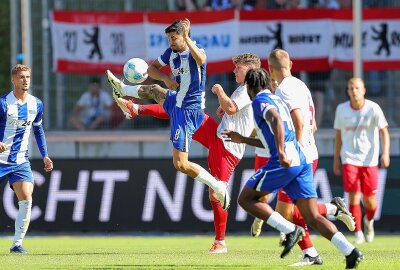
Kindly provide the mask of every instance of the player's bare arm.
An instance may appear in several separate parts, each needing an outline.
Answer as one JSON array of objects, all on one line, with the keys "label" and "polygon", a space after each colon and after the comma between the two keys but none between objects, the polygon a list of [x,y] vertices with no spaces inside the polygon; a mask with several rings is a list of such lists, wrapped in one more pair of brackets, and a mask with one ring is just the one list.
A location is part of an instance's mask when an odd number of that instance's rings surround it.
[{"label": "player's bare arm", "polygon": [[44,168],[45,172],[51,172],[53,169],[53,164],[52,160],[48,157],[44,157],[43,160],[44,164]]},{"label": "player's bare arm", "polygon": [[216,84],[212,87],[211,92],[218,96],[217,97],[220,105],[220,107],[223,111],[229,115],[232,115],[239,111],[238,110],[236,103],[229,97],[227,96],[222,87],[220,84]]},{"label": "player's bare arm", "polygon": [[275,139],[275,143],[278,151],[280,162],[281,165],[286,168],[290,167],[292,160],[287,159],[286,154],[284,150],[284,138],[285,132],[283,124],[283,122],[277,111],[273,108],[272,108],[267,111],[265,115],[265,119],[269,124],[273,132]]},{"label": "player's bare arm", "polygon": [[381,166],[382,168],[386,168],[389,167],[390,163],[390,137],[387,126],[386,128],[380,129],[381,140],[382,142],[382,147],[383,147],[381,156],[380,160]]},{"label": "player's bare arm", "polygon": [[336,130],[335,139],[334,153],[333,168],[334,174],[338,176],[341,175],[341,170],[340,157],[340,153],[342,146],[341,132],[340,130]]},{"label": "player's bare arm", "polygon": [[7,150],[7,145],[5,143],[1,142],[0,143],[0,153],[1,153]]},{"label": "player's bare arm", "polygon": [[222,136],[224,139],[224,140],[233,142],[238,143],[244,143],[253,146],[261,148],[265,148],[264,147],[262,143],[258,138],[250,137],[246,137],[236,132],[229,130],[225,130],[227,131],[222,132]]},{"label": "player's bare arm", "polygon": [[293,124],[294,124],[296,136],[297,141],[300,141],[302,137],[304,123],[303,122],[303,118],[300,109],[296,109],[290,112],[291,116]]},{"label": "player's bare arm", "polygon": [[184,31],[183,36],[184,40],[188,47],[190,51],[190,52],[198,65],[201,65],[206,63],[206,56],[204,52],[197,47],[195,43],[189,36],[190,25],[190,21],[186,18],[182,21],[182,23],[184,27]]},{"label": "player's bare arm", "polygon": [[156,80],[163,81],[167,87],[167,88],[172,89],[176,89],[180,86],[179,85],[176,81],[166,74],[160,71],[160,69],[162,66],[159,62],[158,60],[154,60],[150,65],[148,69],[148,73],[150,77]]}]

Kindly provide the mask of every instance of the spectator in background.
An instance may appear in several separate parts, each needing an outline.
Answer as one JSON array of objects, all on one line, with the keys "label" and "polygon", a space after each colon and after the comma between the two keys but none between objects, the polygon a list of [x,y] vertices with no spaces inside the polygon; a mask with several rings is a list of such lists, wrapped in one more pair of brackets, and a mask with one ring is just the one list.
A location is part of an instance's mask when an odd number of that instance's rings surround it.
[{"label": "spectator in background", "polygon": [[75,107],[72,115],[69,120],[70,125],[77,130],[95,130],[104,127],[104,124],[108,124],[111,117],[112,107],[113,102],[111,96],[106,92],[101,89],[100,81],[97,77],[93,77],[90,81],[88,89],[79,99]]},{"label": "spectator in background", "polygon": [[175,4],[176,8],[176,10],[183,11],[192,11],[198,9],[197,4],[195,0],[176,0]]}]

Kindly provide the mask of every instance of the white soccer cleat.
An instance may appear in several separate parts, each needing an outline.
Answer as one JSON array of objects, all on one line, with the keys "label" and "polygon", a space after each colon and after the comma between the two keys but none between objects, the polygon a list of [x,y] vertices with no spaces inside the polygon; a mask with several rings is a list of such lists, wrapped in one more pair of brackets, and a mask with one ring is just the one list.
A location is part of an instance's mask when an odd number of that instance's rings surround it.
[{"label": "white soccer cleat", "polygon": [[368,243],[372,242],[374,239],[375,234],[374,231],[374,225],[373,227],[374,220],[368,220],[367,216],[364,216],[364,220],[363,218],[364,224],[364,230],[365,238]]},{"label": "white soccer cleat", "polygon": [[303,258],[303,259],[296,263],[294,263],[288,266],[297,267],[313,265],[322,265],[323,263],[322,257],[319,255],[318,255],[315,257],[311,257],[310,255],[306,254],[305,254]]},{"label": "white soccer cleat", "polygon": [[335,216],[336,219],[341,221],[347,226],[350,231],[354,231],[355,229],[355,223],[354,218],[351,213],[347,208],[343,199],[339,197],[336,197],[332,199],[331,204],[335,205],[337,208],[337,210],[334,216]]},{"label": "white soccer cleat", "polygon": [[126,119],[131,119],[137,116],[138,114],[138,105],[134,103],[132,102],[134,101],[124,99],[122,98],[116,98],[115,100],[119,108],[120,108],[124,115]]},{"label": "white soccer cleat", "polygon": [[264,222],[262,219],[256,218],[255,218],[252,224],[251,229],[251,235],[254,237],[259,237],[262,231],[262,227]]},{"label": "white soccer cleat", "polygon": [[359,231],[355,233],[355,238],[354,243],[357,244],[363,244],[365,242],[365,238],[363,232],[361,231]]},{"label": "white soccer cleat", "polygon": [[222,189],[218,190],[214,190],[216,193],[223,209],[223,210],[227,210],[229,208],[230,204],[230,196],[228,188],[228,183],[224,182],[221,182],[222,186],[223,185]]},{"label": "white soccer cleat", "polygon": [[224,244],[218,242],[214,242],[211,247],[209,251],[210,254],[223,254],[228,252],[227,250],[227,246]]},{"label": "white soccer cleat", "polygon": [[113,75],[111,71],[107,69],[106,73],[107,79],[109,83],[112,87],[113,91],[113,97],[115,101],[117,98],[121,98],[124,96],[121,91],[121,89],[124,85],[123,82]]}]

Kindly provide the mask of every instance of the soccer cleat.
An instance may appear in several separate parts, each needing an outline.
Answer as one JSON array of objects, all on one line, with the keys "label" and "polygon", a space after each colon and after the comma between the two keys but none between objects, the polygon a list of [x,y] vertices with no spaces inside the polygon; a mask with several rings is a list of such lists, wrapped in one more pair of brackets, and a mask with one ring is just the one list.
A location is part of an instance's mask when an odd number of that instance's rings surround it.
[{"label": "soccer cleat", "polygon": [[251,229],[251,235],[254,237],[259,237],[260,233],[261,235],[262,228],[264,221],[262,219],[256,218],[255,218],[252,224]]},{"label": "soccer cleat", "polygon": [[347,256],[346,257],[346,269],[352,269],[357,267],[358,265],[364,258],[363,254],[356,248],[354,248],[352,252]]},{"label": "soccer cleat", "polygon": [[322,265],[323,263],[322,257],[319,255],[318,255],[315,257],[311,257],[310,255],[306,254],[305,254],[302,260],[296,263],[289,265],[290,266],[296,266],[294,267],[300,266],[317,265]]},{"label": "soccer cleat", "polygon": [[112,87],[113,91],[113,96],[114,100],[117,98],[122,98],[123,96],[121,89],[123,85],[123,83],[119,79],[114,76],[110,70],[107,70],[106,73],[107,79],[109,83]]},{"label": "soccer cleat", "polygon": [[361,232],[363,231],[358,231],[360,232],[356,232],[355,237],[354,243],[357,244],[363,244],[365,242],[365,238],[363,233]]},{"label": "soccer cleat", "polygon": [[368,243],[372,242],[374,239],[375,234],[374,231],[374,225],[373,227],[374,220],[368,220],[367,216],[364,216],[364,230],[365,238]]},{"label": "soccer cleat", "polygon": [[331,202],[331,204],[335,205],[337,208],[337,210],[334,216],[335,216],[336,219],[342,221],[347,227],[350,231],[354,231],[355,229],[355,223],[354,218],[350,212],[347,208],[343,199],[339,197],[334,197]]},{"label": "soccer cleat", "polygon": [[115,100],[119,108],[120,108],[124,115],[126,119],[131,119],[137,116],[138,115],[137,104],[134,104],[131,100],[127,100],[122,98],[116,98]]},{"label": "soccer cleat", "polygon": [[210,254],[221,254],[229,252],[227,251],[227,247],[226,245],[219,242],[214,242],[211,247],[209,251]]},{"label": "soccer cleat", "polygon": [[21,254],[27,254],[28,252],[21,246],[14,246],[10,248],[10,253]]},{"label": "soccer cleat", "polygon": [[215,191],[221,204],[221,207],[224,209],[222,210],[226,210],[229,208],[230,204],[230,196],[228,188],[228,183],[222,182],[221,182],[223,185],[224,186],[222,190],[218,191]]},{"label": "soccer cleat", "polygon": [[284,248],[280,256],[282,258],[284,258],[291,250],[302,238],[305,234],[305,232],[303,228],[299,226],[296,225],[295,230],[292,232],[288,234],[286,234],[286,238],[284,242]]}]

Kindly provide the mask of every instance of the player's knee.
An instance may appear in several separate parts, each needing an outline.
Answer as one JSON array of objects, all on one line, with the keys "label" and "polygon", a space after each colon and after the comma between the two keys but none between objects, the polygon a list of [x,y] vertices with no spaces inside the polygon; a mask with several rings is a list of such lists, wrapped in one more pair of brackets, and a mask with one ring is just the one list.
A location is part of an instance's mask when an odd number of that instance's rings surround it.
[{"label": "player's knee", "polygon": [[181,172],[186,173],[188,172],[190,167],[188,162],[180,161],[174,161],[174,166],[177,170]]}]

